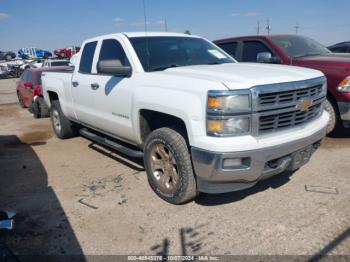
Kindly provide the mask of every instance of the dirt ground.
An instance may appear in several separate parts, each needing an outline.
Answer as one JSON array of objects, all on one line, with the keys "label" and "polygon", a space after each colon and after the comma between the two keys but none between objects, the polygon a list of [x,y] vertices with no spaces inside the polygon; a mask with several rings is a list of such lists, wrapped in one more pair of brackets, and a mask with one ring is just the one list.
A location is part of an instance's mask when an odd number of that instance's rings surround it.
[{"label": "dirt ground", "polygon": [[15,80],[0,80],[0,210],[11,210],[16,212],[15,229],[9,232],[0,232],[0,243],[5,244],[15,254],[84,254],[87,261],[90,255],[140,254],[213,255],[306,255],[315,257],[333,254],[350,255],[350,130],[344,130],[337,138],[327,138],[308,164],[293,174],[286,173],[262,182],[253,188],[240,192],[216,195],[201,194],[194,202],[178,206],[165,203],[153,193],[148,184],[142,163],[121,156],[80,137],[61,141],[53,135],[49,119],[34,119],[29,112],[18,105],[15,90]]}]

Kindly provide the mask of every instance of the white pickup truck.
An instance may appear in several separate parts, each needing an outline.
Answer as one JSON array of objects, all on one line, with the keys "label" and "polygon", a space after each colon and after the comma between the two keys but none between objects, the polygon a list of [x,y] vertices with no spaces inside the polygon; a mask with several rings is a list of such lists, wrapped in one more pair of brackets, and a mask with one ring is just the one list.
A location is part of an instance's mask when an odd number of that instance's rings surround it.
[{"label": "white pickup truck", "polygon": [[70,72],[43,72],[42,79],[44,97],[51,110],[52,125],[57,136],[63,139],[79,134],[132,157],[142,157],[150,185],[159,196],[170,203],[179,204],[193,199],[199,192],[220,193],[245,189],[254,185],[259,181],[288,170],[295,170],[307,162],[325,135],[329,117],[322,107],[326,96],[326,81],[322,73],[312,69],[270,64],[237,63],[233,58],[212,43],[200,37],[173,33],[121,33],[106,35],[86,40],[82,46],[82,51],[77,55],[75,68]]}]

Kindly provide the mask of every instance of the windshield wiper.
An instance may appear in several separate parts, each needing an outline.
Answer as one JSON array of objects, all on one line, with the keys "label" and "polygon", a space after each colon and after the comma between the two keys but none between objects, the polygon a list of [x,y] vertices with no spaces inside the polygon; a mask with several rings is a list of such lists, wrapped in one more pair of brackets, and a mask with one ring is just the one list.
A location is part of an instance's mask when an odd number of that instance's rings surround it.
[{"label": "windshield wiper", "polygon": [[169,68],[179,67],[182,65],[176,64],[172,64],[170,65],[166,65],[153,67],[149,70],[152,71],[160,71],[165,70]]}]

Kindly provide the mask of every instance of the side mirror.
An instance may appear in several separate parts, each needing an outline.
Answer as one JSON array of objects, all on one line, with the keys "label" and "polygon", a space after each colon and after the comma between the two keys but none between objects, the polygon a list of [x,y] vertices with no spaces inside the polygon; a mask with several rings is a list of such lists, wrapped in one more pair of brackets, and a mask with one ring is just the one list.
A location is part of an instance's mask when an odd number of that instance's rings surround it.
[{"label": "side mirror", "polygon": [[103,74],[116,76],[121,77],[130,77],[132,72],[132,70],[130,66],[123,66],[120,61],[121,60],[115,59],[111,59],[107,60],[102,60],[98,62],[97,67],[97,72]]},{"label": "side mirror", "polygon": [[31,82],[25,82],[23,83],[24,87],[32,88],[33,87],[33,83]]},{"label": "side mirror", "polygon": [[257,54],[257,62],[262,63],[277,63],[275,64],[281,63],[281,60],[277,57],[273,57],[271,53],[269,52],[261,52]]},{"label": "side mirror", "polygon": [[262,63],[269,63],[272,57],[272,54],[269,52],[261,52],[257,54],[257,62]]}]

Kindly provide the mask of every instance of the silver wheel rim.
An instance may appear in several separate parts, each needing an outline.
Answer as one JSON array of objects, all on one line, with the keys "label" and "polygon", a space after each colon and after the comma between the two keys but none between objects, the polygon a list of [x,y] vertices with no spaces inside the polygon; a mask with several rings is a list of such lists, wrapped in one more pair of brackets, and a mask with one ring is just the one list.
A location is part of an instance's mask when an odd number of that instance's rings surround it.
[{"label": "silver wheel rim", "polygon": [[176,190],[177,183],[179,179],[177,168],[177,164],[175,159],[173,155],[170,151],[165,145],[160,143],[155,143],[152,148],[149,157],[149,161],[153,177],[156,182],[161,190],[166,193],[174,193]]},{"label": "silver wheel rim", "polygon": [[54,129],[55,129],[57,133],[60,133],[61,129],[61,124],[59,116],[59,112],[58,114],[57,110],[54,110],[52,113],[52,117]]}]

